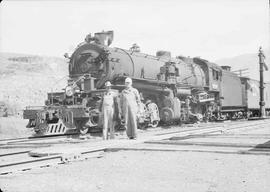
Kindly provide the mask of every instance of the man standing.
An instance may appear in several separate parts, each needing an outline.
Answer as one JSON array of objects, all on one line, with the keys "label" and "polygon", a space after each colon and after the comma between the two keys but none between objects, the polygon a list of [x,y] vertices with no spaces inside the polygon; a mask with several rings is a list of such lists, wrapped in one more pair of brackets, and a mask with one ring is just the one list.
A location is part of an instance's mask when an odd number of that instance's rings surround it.
[{"label": "man standing", "polygon": [[124,120],[124,127],[125,125],[127,135],[129,139],[136,139],[137,135],[137,115],[139,108],[140,100],[140,96],[138,90],[132,87],[132,79],[130,78],[126,78],[125,81],[125,87],[126,87],[122,92],[120,98],[122,113]]},{"label": "man standing", "polygon": [[116,118],[118,113],[117,96],[111,89],[111,84],[108,80],[105,84],[106,92],[105,92],[101,102],[100,108],[102,121],[103,123],[103,139],[106,140],[108,139],[108,128],[110,131],[110,139],[114,139],[114,128],[115,124],[114,122]]}]

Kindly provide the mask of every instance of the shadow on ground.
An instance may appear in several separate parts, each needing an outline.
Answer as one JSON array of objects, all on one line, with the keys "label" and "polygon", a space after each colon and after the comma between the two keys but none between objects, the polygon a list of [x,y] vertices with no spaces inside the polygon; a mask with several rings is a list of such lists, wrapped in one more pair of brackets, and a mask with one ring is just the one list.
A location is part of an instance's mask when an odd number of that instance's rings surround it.
[{"label": "shadow on ground", "polygon": [[250,151],[269,151],[270,153],[270,140],[266,142],[261,144],[256,145],[255,147],[249,150]]}]

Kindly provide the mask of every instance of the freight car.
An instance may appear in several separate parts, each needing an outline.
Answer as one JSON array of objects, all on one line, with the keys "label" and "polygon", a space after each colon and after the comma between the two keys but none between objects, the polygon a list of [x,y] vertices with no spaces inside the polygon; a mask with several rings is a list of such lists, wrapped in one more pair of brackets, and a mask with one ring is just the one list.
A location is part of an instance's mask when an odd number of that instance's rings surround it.
[{"label": "freight car", "polygon": [[[206,75],[210,80],[208,84],[213,92],[215,87],[217,92],[218,97],[215,98],[215,104],[219,106],[216,111],[212,117],[212,119],[216,120],[237,119],[253,117],[260,117],[259,106],[260,95],[259,92],[259,81],[255,80],[245,77],[240,77],[236,74],[231,71],[231,66],[219,66],[213,63],[209,70],[210,71],[205,71]],[[270,82],[264,83],[265,91],[264,90],[265,106],[266,113],[269,117],[270,113]],[[202,67],[203,67],[201,63],[209,64],[209,61],[198,58],[194,58],[193,61]]]},{"label": "freight car", "polygon": [[[24,111],[24,118],[29,119],[28,127],[34,128],[37,134],[43,135],[60,134],[64,134],[79,131],[85,134],[89,128],[98,126],[99,112],[97,109],[104,90],[104,83],[109,79],[114,85],[113,87],[116,92],[120,92],[123,88],[123,82],[126,77],[132,77],[134,86],[140,91],[142,100],[141,108],[138,120],[141,126],[149,126],[156,127],[160,121],[165,123],[180,122],[192,122],[202,120],[209,120],[224,119],[228,113],[232,116],[248,109],[243,104],[243,85],[240,78],[231,72],[215,64],[199,58],[192,58],[179,56],[173,59],[168,51],[157,51],[156,56],[145,54],[140,52],[139,48],[135,43],[129,50],[109,47],[113,37],[113,31],[107,32],[95,33],[95,36],[88,35],[83,43],[79,44],[71,56],[65,55],[69,60],[69,77],[68,84],[64,92],[52,93],[48,93],[48,99],[45,106],[41,108],[29,107]],[[236,91],[234,95],[230,95],[232,91]]]},{"label": "freight car", "polygon": [[[242,90],[243,106],[245,106],[246,116],[249,117],[259,117],[260,115],[260,110],[259,106],[260,98],[260,94],[259,85],[260,85],[259,81],[244,77],[240,77],[243,88]],[[266,115],[269,116],[270,114],[270,83],[264,83],[264,89],[265,107]]]}]

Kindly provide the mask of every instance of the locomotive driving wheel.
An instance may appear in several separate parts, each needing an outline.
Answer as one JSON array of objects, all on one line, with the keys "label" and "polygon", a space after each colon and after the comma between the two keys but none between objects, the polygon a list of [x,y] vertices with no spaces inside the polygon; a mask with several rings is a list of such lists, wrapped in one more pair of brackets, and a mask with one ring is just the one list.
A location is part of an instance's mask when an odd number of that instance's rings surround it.
[{"label": "locomotive driving wheel", "polygon": [[158,126],[159,122],[159,120],[154,120],[150,125],[151,127],[156,128]]},{"label": "locomotive driving wheel", "polygon": [[76,122],[75,125],[80,134],[83,135],[87,134],[87,133],[89,130],[89,126],[86,126],[88,125],[84,122],[86,121],[82,121],[80,120]]},{"label": "locomotive driving wheel", "polygon": [[87,134],[89,130],[89,127],[87,126],[82,126],[79,130],[80,134],[83,135]]},{"label": "locomotive driving wheel", "polygon": [[99,111],[96,109],[92,109],[94,110],[90,110],[89,115],[90,118],[89,119],[88,123],[87,123],[89,127],[97,127],[99,123],[100,120],[98,119],[100,118]]}]

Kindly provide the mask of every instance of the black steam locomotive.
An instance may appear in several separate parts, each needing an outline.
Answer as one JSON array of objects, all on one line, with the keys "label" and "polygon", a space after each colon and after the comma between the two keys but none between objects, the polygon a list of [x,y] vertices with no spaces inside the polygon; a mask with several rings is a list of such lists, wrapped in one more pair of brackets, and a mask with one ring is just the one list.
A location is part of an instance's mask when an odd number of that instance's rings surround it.
[{"label": "black steam locomotive", "polygon": [[[69,77],[68,84],[64,92],[60,92],[48,93],[48,98],[44,107],[27,107],[24,111],[24,118],[29,120],[27,127],[34,128],[35,132],[40,135],[44,135],[65,134],[75,132],[86,133],[90,128],[99,126],[99,113],[98,108],[101,97],[104,92],[104,84],[108,79],[114,84],[113,88],[116,92],[120,92],[123,88],[124,80],[127,76],[133,78],[133,86],[139,90],[142,101],[138,118],[140,126],[149,126],[156,127],[160,121],[164,123],[206,121],[212,120],[245,118],[251,115],[259,115],[259,82],[248,78],[240,77],[230,71],[230,66],[219,66],[206,60],[199,58],[192,58],[179,56],[173,59],[168,51],[157,51],[156,56],[145,54],[140,52],[140,48],[135,44],[128,50],[109,47],[113,38],[113,31],[107,31],[108,32],[95,33],[94,36],[88,35],[83,43],[79,44],[71,56],[65,55],[69,60]],[[269,114],[270,106],[270,84],[265,84],[266,89],[265,93],[267,114]]]}]

